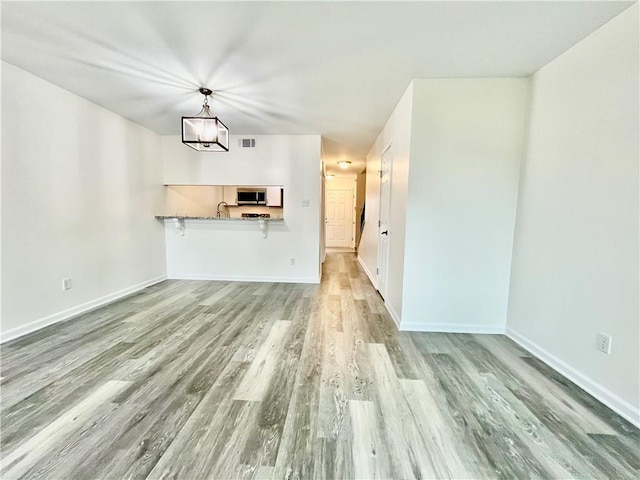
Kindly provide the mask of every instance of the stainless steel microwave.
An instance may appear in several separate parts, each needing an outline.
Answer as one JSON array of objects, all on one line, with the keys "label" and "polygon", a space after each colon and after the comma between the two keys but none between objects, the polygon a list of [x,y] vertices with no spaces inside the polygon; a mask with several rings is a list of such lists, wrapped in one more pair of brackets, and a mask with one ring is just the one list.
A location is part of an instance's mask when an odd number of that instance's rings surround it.
[{"label": "stainless steel microwave", "polygon": [[237,205],[266,205],[266,189],[238,189],[237,194]]}]

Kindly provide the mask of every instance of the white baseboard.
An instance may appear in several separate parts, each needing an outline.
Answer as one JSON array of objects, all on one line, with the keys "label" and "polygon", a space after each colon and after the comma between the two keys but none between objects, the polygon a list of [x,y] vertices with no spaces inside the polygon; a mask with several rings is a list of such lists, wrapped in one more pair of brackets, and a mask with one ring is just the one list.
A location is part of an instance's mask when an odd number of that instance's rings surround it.
[{"label": "white baseboard", "polygon": [[357,256],[357,260],[360,265],[363,269],[365,273],[368,277],[375,289],[376,288],[377,290],[377,277],[373,276],[363,261],[360,256]]},{"label": "white baseboard", "polygon": [[397,328],[400,329],[400,317],[394,309],[386,302],[384,304],[386,308],[394,322]]},{"label": "white baseboard", "polygon": [[601,402],[633,424],[640,428],[640,408],[634,406],[628,402],[622,399],[598,383],[569,365],[544,349],[512,329],[506,328],[506,336],[510,338],[543,362],[567,378]]},{"label": "white baseboard", "polygon": [[[360,256],[357,256],[357,260],[360,265],[369,279],[373,286],[373,287],[377,289],[377,278],[373,276],[363,261]],[[400,317],[390,305],[386,302],[383,303],[398,329],[400,328]]]},{"label": "white baseboard", "polygon": [[425,332],[454,333],[490,334],[504,334],[504,327],[482,326],[476,325],[454,324],[429,324],[409,322],[402,322],[400,330],[404,331]]},{"label": "white baseboard", "polygon": [[126,296],[167,279],[167,277],[163,275],[126,288],[99,298],[68,309],[8,330],[4,332],[0,333],[0,343],[4,343],[33,332],[53,324],[64,321],[98,308]]},{"label": "white baseboard", "polygon": [[274,277],[260,276],[256,277],[250,276],[221,275],[209,274],[199,274],[195,275],[189,274],[172,274],[168,276],[169,279],[184,280],[226,281],[247,282],[282,283],[301,283],[320,284],[320,276],[314,277]]}]

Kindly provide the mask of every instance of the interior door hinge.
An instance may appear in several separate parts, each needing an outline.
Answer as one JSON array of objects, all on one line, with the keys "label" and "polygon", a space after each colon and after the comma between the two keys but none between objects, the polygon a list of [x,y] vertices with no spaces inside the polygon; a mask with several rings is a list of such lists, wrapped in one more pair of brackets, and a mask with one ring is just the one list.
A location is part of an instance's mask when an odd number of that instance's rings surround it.
[{"label": "interior door hinge", "polygon": [[379,274],[379,268],[376,268],[376,274]]},{"label": "interior door hinge", "polygon": [[381,225],[381,221],[379,219],[378,223],[378,227],[382,226]]}]

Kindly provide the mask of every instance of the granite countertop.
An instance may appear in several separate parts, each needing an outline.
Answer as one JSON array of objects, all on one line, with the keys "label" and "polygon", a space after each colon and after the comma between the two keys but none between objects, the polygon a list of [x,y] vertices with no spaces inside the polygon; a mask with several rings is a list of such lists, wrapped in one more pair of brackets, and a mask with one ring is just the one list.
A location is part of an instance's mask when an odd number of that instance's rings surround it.
[{"label": "granite countertop", "polygon": [[205,216],[196,216],[174,215],[156,215],[155,218],[160,219],[176,219],[205,220],[228,221],[251,221],[253,222],[262,220],[271,221],[284,221],[283,217],[279,216],[272,216],[268,218],[264,217],[227,217]]}]

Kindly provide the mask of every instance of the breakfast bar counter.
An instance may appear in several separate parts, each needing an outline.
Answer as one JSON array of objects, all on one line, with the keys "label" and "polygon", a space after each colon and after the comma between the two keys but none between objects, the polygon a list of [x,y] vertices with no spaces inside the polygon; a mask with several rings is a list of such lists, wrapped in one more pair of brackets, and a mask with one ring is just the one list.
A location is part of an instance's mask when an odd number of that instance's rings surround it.
[{"label": "breakfast bar counter", "polygon": [[206,216],[196,216],[174,215],[156,215],[155,218],[159,219],[198,220],[232,221],[277,221],[284,221],[284,217],[276,217],[272,216],[268,217],[261,216],[253,217],[228,217]]},{"label": "breakfast bar counter", "polygon": [[267,238],[267,226],[269,222],[279,222],[284,223],[284,218],[281,216],[272,216],[268,214],[244,214],[240,217],[197,216],[181,215],[176,214],[174,215],[156,215],[155,218],[159,220],[170,221],[174,221],[179,235],[184,236],[185,232],[185,220],[206,221],[211,221],[214,223],[257,223],[263,237]]}]

